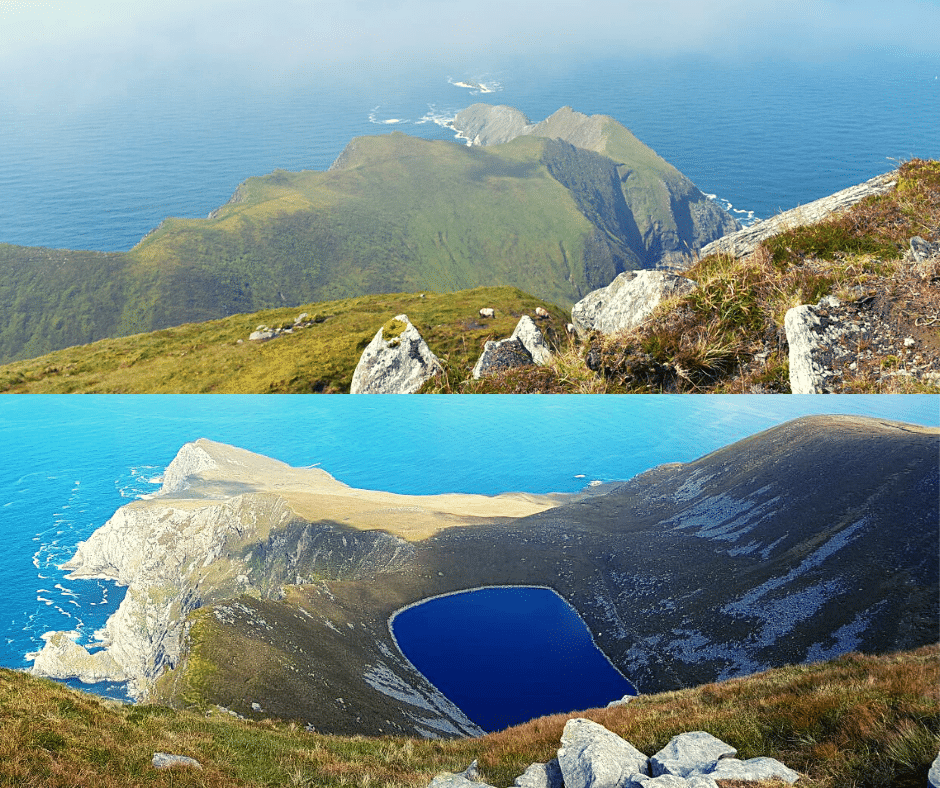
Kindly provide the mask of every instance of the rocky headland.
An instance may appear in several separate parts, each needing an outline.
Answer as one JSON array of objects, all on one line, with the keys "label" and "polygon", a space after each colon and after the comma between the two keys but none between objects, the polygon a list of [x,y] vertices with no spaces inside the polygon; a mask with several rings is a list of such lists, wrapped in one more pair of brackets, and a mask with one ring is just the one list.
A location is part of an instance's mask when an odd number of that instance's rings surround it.
[{"label": "rocky headland", "polygon": [[575,607],[608,657],[643,692],[672,689],[859,650],[877,653],[936,641],[938,566],[937,540],[940,433],[934,429],[855,417],[810,417],[782,425],[689,463],[657,467],[623,484],[585,496],[403,496],[349,488],[318,469],[302,469],[205,440],[186,445],[167,469],[161,494],[123,507],[82,545],[68,564],[72,577],[108,577],[128,586],[127,596],[107,625],[103,648],[90,654],[60,634],[51,637],[32,668],[36,673],[130,680],[137,697],[182,704],[216,704],[244,715],[298,719],[321,731],[455,736],[477,728],[415,670],[397,649],[387,623],[396,610],[431,596],[486,585],[549,585]]}]

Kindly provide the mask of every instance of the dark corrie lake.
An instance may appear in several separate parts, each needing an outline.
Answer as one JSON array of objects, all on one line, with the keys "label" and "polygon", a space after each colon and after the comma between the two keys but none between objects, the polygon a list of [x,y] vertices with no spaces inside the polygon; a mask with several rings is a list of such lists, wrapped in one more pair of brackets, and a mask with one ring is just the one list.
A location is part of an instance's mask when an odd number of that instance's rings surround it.
[{"label": "dark corrie lake", "polygon": [[590,632],[575,610],[552,589],[535,587],[488,587],[429,599],[400,611],[391,619],[391,629],[400,649],[433,684],[484,730],[492,732],[540,716],[601,706],[636,691],[594,644]]}]

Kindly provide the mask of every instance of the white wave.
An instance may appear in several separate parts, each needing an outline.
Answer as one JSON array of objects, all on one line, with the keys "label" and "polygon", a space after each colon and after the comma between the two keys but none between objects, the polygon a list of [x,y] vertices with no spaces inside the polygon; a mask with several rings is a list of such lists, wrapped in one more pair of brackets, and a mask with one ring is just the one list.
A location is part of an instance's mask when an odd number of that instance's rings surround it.
[{"label": "white wave", "polygon": [[44,603],[48,606],[53,606],[54,602],[51,600],[41,596],[37,596],[37,602],[42,602]]},{"label": "white wave", "polygon": [[73,597],[78,598],[79,595],[71,589],[67,588],[62,585],[57,583],[54,587],[60,591],[63,596],[69,596]]},{"label": "white wave", "polygon": [[448,129],[452,128],[456,113],[452,111],[439,111],[434,104],[428,104],[428,110],[422,118],[415,122],[415,125],[421,125],[431,123]]},{"label": "white wave", "polygon": [[400,118],[391,118],[383,119],[379,118],[378,113],[380,106],[376,106],[368,115],[368,122],[378,125],[390,125],[401,124],[409,122],[408,120]]},{"label": "white wave", "polygon": [[735,215],[735,217],[744,228],[762,220],[752,210],[742,209],[735,208],[733,204],[725,198],[721,198],[714,194],[707,194],[706,192],[705,196],[718,204],[726,211]]}]

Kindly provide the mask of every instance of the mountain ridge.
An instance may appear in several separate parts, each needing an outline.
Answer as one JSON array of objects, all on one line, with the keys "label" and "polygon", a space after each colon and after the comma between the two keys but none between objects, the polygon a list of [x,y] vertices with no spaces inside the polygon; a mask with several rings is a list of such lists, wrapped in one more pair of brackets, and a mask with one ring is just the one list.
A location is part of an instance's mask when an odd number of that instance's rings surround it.
[{"label": "mountain ridge", "polygon": [[[797,418],[687,464],[659,466],[601,495],[540,502],[541,512],[513,518],[502,502],[491,500],[490,517],[439,519],[430,531],[396,533],[391,518],[413,521],[420,503],[356,504],[358,516],[321,496],[306,497],[303,512],[274,490],[236,488],[237,497],[217,500],[233,538],[212,541],[216,561],[181,579],[169,598],[166,578],[140,578],[109,626],[113,643],[155,642],[154,632],[136,630],[129,607],[143,605],[166,639],[159,662],[144,669],[148,697],[174,703],[216,703],[250,716],[253,701],[273,716],[307,719],[320,730],[375,733],[459,730],[463,723],[432,698],[433,693],[396,648],[387,621],[396,610],[430,596],[489,585],[550,585],[578,611],[607,657],[643,692],[661,691],[862,649],[876,653],[934,642],[936,635],[937,540],[940,430],[859,417]],[[159,513],[174,501],[156,499],[125,506],[82,547],[82,564],[96,567],[106,533],[122,533],[121,519],[130,517],[166,549],[175,549],[172,533],[207,533],[196,497],[167,518]],[[36,660],[43,673],[56,664],[66,670],[73,659],[50,640],[48,661]],[[199,566],[205,559],[187,548],[185,556],[168,563]],[[703,583],[703,573],[722,582]]]},{"label": "mountain ridge", "polygon": [[[0,362],[36,355],[66,346],[280,306],[390,292],[444,292],[497,284],[514,286],[554,303],[569,306],[589,291],[608,283],[623,269],[654,266],[666,255],[690,253],[737,224],[716,205],[701,203],[714,221],[696,224],[690,205],[705,198],[690,183],[678,190],[654,186],[663,172],[672,184],[680,176],[620,125],[605,119],[604,134],[617,160],[595,153],[560,146],[557,140],[529,135],[483,149],[395,134],[355,138],[327,171],[275,172],[243,181],[228,202],[202,219],[167,218],[128,252],[109,254],[0,245],[0,267],[6,274],[0,287]],[[595,170],[605,199],[593,201]],[[566,172],[560,181],[551,172]]]}]

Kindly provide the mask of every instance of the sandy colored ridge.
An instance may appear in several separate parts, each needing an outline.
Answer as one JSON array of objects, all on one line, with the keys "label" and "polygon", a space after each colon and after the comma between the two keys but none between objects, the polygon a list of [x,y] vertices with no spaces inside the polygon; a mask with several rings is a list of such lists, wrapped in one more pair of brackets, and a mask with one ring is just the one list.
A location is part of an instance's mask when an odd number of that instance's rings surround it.
[{"label": "sandy colored ridge", "polygon": [[[409,495],[353,488],[336,479],[324,470],[314,467],[300,468],[239,448],[201,438],[185,447],[167,469],[162,490],[151,498],[129,506],[171,505],[176,508],[198,508],[208,503],[246,494],[273,494],[285,499],[299,516],[310,521],[329,520],[363,530],[380,529],[413,541],[425,539],[445,528],[489,522],[499,518],[518,518],[544,511],[572,499],[573,494],[554,494],[505,493],[493,496],[457,493],[433,495]],[[390,456],[390,473],[400,472]]]}]

